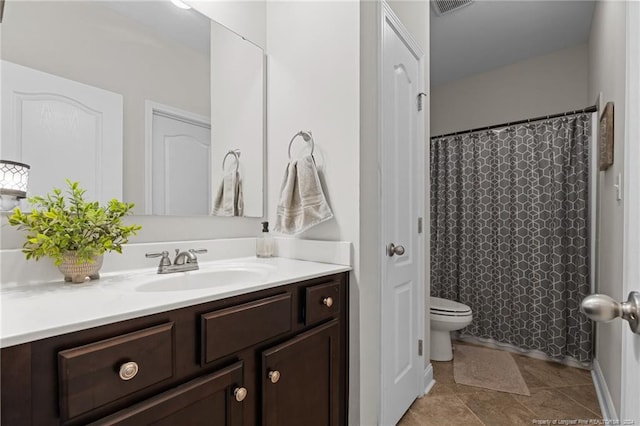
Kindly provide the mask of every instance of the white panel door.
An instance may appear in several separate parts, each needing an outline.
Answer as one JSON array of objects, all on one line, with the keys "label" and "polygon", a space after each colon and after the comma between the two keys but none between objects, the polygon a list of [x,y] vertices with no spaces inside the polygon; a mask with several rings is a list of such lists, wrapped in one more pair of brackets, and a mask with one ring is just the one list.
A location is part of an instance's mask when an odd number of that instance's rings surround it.
[{"label": "white panel door", "polygon": [[43,195],[55,187],[61,188],[65,186],[65,178],[80,182],[81,187],[87,190],[87,199],[105,202],[114,198],[122,199],[122,140],[123,100],[121,95],[2,60],[2,139],[0,153],[2,159],[19,161],[31,165],[28,195]]},{"label": "white panel door", "polygon": [[152,120],[152,145],[151,149],[152,197],[152,215],[176,215],[180,216],[203,215],[209,215],[211,211],[211,130],[208,124],[181,118],[171,114],[164,114],[154,109]]},{"label": "white panel door", "polygon": [[[627,14],[627,108],[626,117],[627,131],[625,137],[625,169],[626,185],[623,185],[625,210],[624,281],[623,296],[633,291],[640,292],[640,170],[638,166],[640,162],[640,2],[629,2]],[[640,424],[640,335],[632,333],[625,323],[622,344],[622,409],[620,420]]]},{"label": "white panel door", "polygon": [[[418,342],[421,337],[423,287],[422,272],[424,263],[421,237],[418,233],[418,218],[422,210],[423,164],[422,146],[424,142],[422,112],[418,112],[417,99],[422,90],[424,77],[421,65],[421,54],[404,29],[390,13],[385,9],[383,26],[382,79],[382,173],[382,234],[384,242],[387,246],[382,254],[382,289],[381,294],[382,316],[381,354],[382,384],[381,425],[395,424],[419,394],[423,371],[423,358],[418,351]],[[387,251],[390,243],[403,247],[392,256]]]}]

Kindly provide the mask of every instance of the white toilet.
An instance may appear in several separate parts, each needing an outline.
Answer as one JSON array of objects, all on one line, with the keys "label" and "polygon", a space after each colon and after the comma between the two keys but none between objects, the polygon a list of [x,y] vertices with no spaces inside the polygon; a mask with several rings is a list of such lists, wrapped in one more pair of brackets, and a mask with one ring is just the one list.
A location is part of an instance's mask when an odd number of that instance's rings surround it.
[{"label": "white toilet", "polygon": [[430,359],[436,361],[451,361],[453,357],[450,332],[464,328],[472,322],[472,311],[470,307],[461,303],[436,297],[430,297],[431,304],[430,311],[430,350],[431,354]]}]

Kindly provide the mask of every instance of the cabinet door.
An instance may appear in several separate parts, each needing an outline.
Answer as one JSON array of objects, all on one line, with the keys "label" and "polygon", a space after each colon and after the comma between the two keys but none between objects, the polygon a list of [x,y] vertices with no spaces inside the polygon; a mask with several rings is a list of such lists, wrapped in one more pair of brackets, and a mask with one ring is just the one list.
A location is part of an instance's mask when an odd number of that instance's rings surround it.
[{"label": "cabinet door", "polygon": [[238,362],[228,367],[203,377],[195,379],[176,388],[156,396],[102,419],[91,425],[96,425],[143,426],[141,425],[170,426],[178,425],[185,426],[233,426],[242,424],[243,404],[242,400],[246,394],[246,389],[242,388],[243,378],[243,362]]},{"label": "cabinet door", "polygon": [[340,330],[338,320],[333,320],[327,324],[317,327],[286,342],[263,352],[262,361],[262,385],[263,395],[262,417],[264,426],[301,426],[323,426],[339,424],[339,397],[340,347],[339,336]]}]

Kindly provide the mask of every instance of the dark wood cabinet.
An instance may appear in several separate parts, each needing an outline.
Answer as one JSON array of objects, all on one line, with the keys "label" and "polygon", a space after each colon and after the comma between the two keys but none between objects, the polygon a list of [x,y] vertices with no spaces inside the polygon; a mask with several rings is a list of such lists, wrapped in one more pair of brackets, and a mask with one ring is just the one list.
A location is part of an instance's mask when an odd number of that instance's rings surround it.
[{"label": "dark wood cabinet", "polygon": [[320,426],[339,425],[340,365],[340,330],[338,320],[334,320],[324,325],[319,326],[277,346],[262,352],[262,407],[263,425],[268,426]]},{"label": "dark wood cabinet", "polygon": [[341,273],[214,301],[49,338],[2,349],[0,369],[1,403],[0,420],[3,426],[50,425],[244,425],[345,425],[347,421],[348,273]]},{"label": "dark wood cabinet", "polygon": [[[291,293],[286,293],[216,311],[202,315],[201,325],[202,335],[202,363],[207,364],[228,354],[254,345],[274,337],[291,331],[292,326],[291,315]],[[251,323],[251,327],[246,326]]]},{"label": "dark wood cabinet", "polygon": [[305,324],[308,325],[314,324],[339,315],[341,302],[340,297],[340,281],[329,282],[308,287],[305,290],[306,295],[305,300]]},{"label": "dark wood cabinet", "polygon": [[189,426],[241,426],[243,411],[243,393],[247,391],[238,384],[243,382],[243,367],[242,362],[238,362],[233,365],[222,370],[191,381],[183,385],[92,423],[93,426],[115,425],[120,426],[136,426],[143,425],[172,426],[176,425]]},{"label": "dark wood cabinet", "polygon": [[161,382],[173,376],[173,323],[169,323],[59,352],[58,355],[59,365],[60,403],[61,417],[65,419],[73,418],[101,406],[110,401],[136,392],[155,383]]}]

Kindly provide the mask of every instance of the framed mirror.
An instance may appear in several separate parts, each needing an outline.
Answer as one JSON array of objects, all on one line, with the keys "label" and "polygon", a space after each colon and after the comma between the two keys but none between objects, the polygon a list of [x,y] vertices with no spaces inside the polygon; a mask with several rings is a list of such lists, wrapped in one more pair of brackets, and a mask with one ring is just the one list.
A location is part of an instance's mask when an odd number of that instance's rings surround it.
[{"label": "framed mirror", "polygon": [[65,178],[79,181],[93,199],[101,201],[117,198],[136,204],[135,214],[191,216],[204,215],[262,217],[264,202],[265,139],[264,135],[265,63],[262,49],[193,9],[180,8],[168,0],[110,2],[46,1],[8,2],[5,6],[2,28],[2,138],[0,158],[31,164],[29,195],[47,193],[54,187],[63,187]]}]

